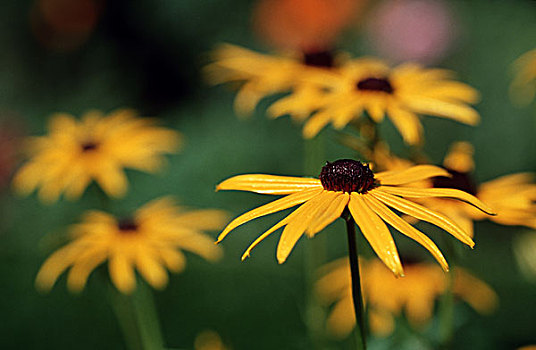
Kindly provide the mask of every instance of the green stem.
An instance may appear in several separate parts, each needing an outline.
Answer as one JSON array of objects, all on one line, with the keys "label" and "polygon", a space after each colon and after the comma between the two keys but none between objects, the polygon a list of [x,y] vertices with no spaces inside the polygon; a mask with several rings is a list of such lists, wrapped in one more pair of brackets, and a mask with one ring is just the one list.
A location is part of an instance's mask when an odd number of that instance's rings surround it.
[{"label": "green stem", "polygon": [[455,273],[453,264],[451,265],[449,273],[447,273],[446,278],[446,287],[443,295],[442,295],[439,307],[439,323],[440,341],[444,349],[450,348],[450,344],[452,339],[454,327],[454,297],[453,290]]},{"label": "green stem", "polygon": [[152,292],[143,282],[139,281],[137,288],[131,295],[124,295],[111,286],[110,291],[111,303],[125,338],[128,348],[132,350],[160,350],[164,349],[164,344],[153,298]]},{"label": "green stem", "polygon": [[351,270],[352,292],[353,301],[356,320],[356,348],[359,350],[366,350],[366,336],[364,318],[363,298],[361,284],[357,247],[355,225],[354,219],[349,214],[346,219],[346,223],[348,239],[349,253],[349,259]]}]

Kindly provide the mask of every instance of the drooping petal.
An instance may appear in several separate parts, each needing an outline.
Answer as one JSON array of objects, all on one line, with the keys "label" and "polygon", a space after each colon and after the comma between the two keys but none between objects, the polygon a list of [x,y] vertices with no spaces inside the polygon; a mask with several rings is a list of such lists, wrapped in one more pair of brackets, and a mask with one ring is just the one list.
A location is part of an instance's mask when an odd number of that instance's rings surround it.
[{"label": "drooping petal", "polygon": [[109,269],[110,277],[113,283],[119,291],[126,294],[130,294],[134,290],[136,282],[133,267],[133,262],[129,261],[125,255],[121,253],[117,252],[112,255],[109,261]]},{"label": "drooping petal", "polygon": [[479,209],[489,215],[495,215],[494,211],[488,206],[472,195],[466,192],[457,189],[445,188],[406,188],[402,187],[380,186],[377,190],[404,197],[417,198],[444,197],[457,199],[468,203]]},{"label": "drooping petal", "polygon": [[375,178],[383,185],[400,185],[408,183],[415,182],[438,176],[451,177],[451,175],[444,169],[436,166],[430,165],[419,165],[403,170],[399,170],[380,172],[375,174]]},{"label": "drooping petal", "polygon": [[228,233],[237,227],[256,218],[280,211],[297,205],[309,200],[322,192],[322,189],[312,189],[298,192],[269,203],[245,213],[235,219],[230,223],[227,226],[219,236],[217,242],[223,240]]},{"label": "drooping petal", "polygon": [[390,194],[385,192],[374,190],[372,190],[367,193],[378,199],[385,204],[401,212],[421,220],[429,222],[445,230],[464,243],[468,245],[472,248],[474,244],[473,240],[459,227],[450,219],[443,215],[420,205],[410,201]]},{"label": "drooping petal", "polygon": [[216,190],[233,190],[248,191],[263,194],[269,194],[280,195],[291,194],[300,191],[316,188],[322,188],[319,179],[282,176],[267,175],[261,174],[249,174],[247,175],[239,175],[228,179],[217,185]]},{"label": "drooping petal", "polygon": [[85,286],[88,278],[92,271],[98,266],[105,261],[108,256],[106,251],[104,251],[101,249],[91,249],[88,251],[83,253],[77,260],[73,266],[70,270],[68,275],[67,284],[68,289],[74,292],[78,292],[82,290]]},{"label": "drooping petal", "polygon": [[37,275],[35,282],[36,288],[43,291],[49,291],[52,287],[58,278],[69,266],[73,264],[79,254],[83,251],[84,247],[80,244],[72,243],[54,252],[44,263],[41,267]]},{"label": "drooping petal", "polygon": [[329,206],[340,194],[339,192],[325,191],[307,202],[301,206],[295,211],[295,215],[285,228],[281,236],[277,249],[277,259],[280,264],[284,262],[294,247],[298,240],[309,226],[316,216],[324,212]]},{"label": "drooping petal", "polygon": [[168,269],[173,272],[181,272],[184,268],[186,263],[186,259],[183,253],[175,249],[161,247],[161,248],[157,249],[161,259]]},{"label": "drooping petal", "polygon": [[305,124],[302,133],[304,138],[308,139],[312,138],[318,134],[331,120],[331,114],[326,111],[321,111],[316,113],[310,118],[308,120]]},{"label": "drooping petal", "polygon": [[387,109],[389,118],[400,133],[406,143],[411,145],[415,145],[420,143],[422,139],[422,135],[423,131],[421,122],[419,120],[418,116],[411,112],[395,107],[391,107]]},{"label": "drooping petal", "polygon": [[341,193],[335,197],[329,205],[324,212],[318,214],[314,217],[306,231],[307,235],[311,237],[318,232],[322,230],[328,225],[341,216],[342,213],[346,207],[350,198],[348,193]]},{"label": "drooping petal", "polygon": [[400,276],[404,275],[402,266],[395,243],[386,225],[374,211],[368,206],[363,197],[369,194],[364,195],[353,192],[348,205],[350,212],[356,223],[371,246],[378,256],[395,275]]},{"label": "drooping petal", "polygon": [[263,240],[267,237],[272,233],[289,223],[296,215],[296,211],[294,211],[282,220],[261,235],[256,239],[254,241],[247,249],[244,253],[241,258],[242,261],[249,257],[252,250],[254,248]]},{"label": "drooping petal", "polygon": [[373,196],[364,196],[363,198],[372,210],[379,215],[381,219],[403,234],[414,240],[428,250],[440,264],[444,271],[448,271],[449,269],[447,262],[439,249],[433,241],[424,234],[412,226],[393,212]]},{"label": "drooping petal", "polygon": [[158,289],[163,289],[167,284],[168,280],[168,276],[165,269],[162,266],[157,260],[149,251],[146,247],[139,247],[136,252],[135,260],[137,269],[143,277],[153,288]]}]

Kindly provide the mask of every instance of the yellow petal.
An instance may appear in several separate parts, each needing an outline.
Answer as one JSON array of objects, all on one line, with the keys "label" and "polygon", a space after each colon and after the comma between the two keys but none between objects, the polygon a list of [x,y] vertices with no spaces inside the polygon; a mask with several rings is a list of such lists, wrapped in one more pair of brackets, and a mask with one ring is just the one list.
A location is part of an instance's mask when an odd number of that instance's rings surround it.
[{"label": "yellow petal", "polygon": [[209,236],[205,234],[198,232],[192,230],[192,231],[186,234],[178,236],[176,242],[178,247],[188,250],[210,261],[216,261],[221,258],[223,253],[220,247],[214,245],[213,239]]},{"label": "yellow petal", "polygon": [[82,245],[75,242],[68,245],[54,252],[42,265],[37,275],[35,283],[37,289],[43,291],[48,291],[51,289],[58,278],[70,265],[72,265],[78,256],[84,249]]},{"label": "yellow petal", "polygon": [[468,203],[479,209],[489,215],[495,215],[494,211],[488,206],[472,195],[466,192],[457,189],[445,188],[408,188],[402,187],[380,186],[378,190],[399,196],[414,198],[444,197],[457,199]]},{"label": "yellow petal", "polygon": [[74,292],[80,292],[85,286],[88,278],[91,273],[95,268],[106,260],[107,256],[107,252],[100,249],[99,250],[91,249],[91,251],[87,251],[82,254],[77,260],[73,266],[70,270],[68,275],[67,284],[68,289]]},{"label": "yellow petal", "polygon": [[250,191],[255,193],[281,195],[290,194],[307,189],[318,188],[322,188],[319,179],[282,176],[267,175],[261,174],[249,174],[247,175],[239,175],[228,179],[217,185],[216,190],[233,190]]},{"label": "yellow petal", "polygon": [[184,268],[186,263],[186,259],[183,253],[177,250],[171,248],[167,248],[161,247],[158,252],[163,262],[170,271],[175,272],[181,272]]},{"label": "yellow petal", "polygon": [[445,230],[450,233],[459,240],[473,248],[474,244],[473,240],[459,227],[452,220],[441,214],[422,206],[410,201],[375,189],[367,192],[385,204],[401,212],[421,220],[429,222]]},{"label": "yellow petal", "polygon": [[292,218],[296,216],[296,211],[294,211],[282,220],[265,232],[256,239],[255,240],[247,249],[244,253],[241,258],[242,261],[249,257],[252,250],[254,248],[263,240],[278,229],[282,227],[287,224]]},{"label": "yellow petal", "polygon": [[168,280],[168,276],[165,269],[162,266],[149,252],[148,250],[143,247],[139,247],[136,252],[135,260],[137,268],[140,273],[143,277],[153,288],[158,289],[163,289],[167,284]]},{"label": "yellow petal", "polygon": [[349,193],[341,193],[334,198],[326,209],[326,210],[321,213],[317,213],[309,225],[307,229],[307,233],[309,237],[311,237],[318,232],[324,229],[328,225],[340,217],[343,211],[346,207],[348,203],[349,199]]},{"label": "yellow petal", "polygon": [[389,118],[400,133],[407,144],[413,145],[420,144],[422,139],[422,134],[423,132],[421,123],[418,117],[413,113],[399,108],[392,107],[388,109],[388,114]]},{"label": "yellow petal", "polygon": [[303,130],[303,137],[307,139],[313,138],[315,136],[330,122],[331,118],[331,114],[325,111],[321,111],[314,114],[305,124]]},{"label": "yellow petal", "polygon": [[411,109],[418,113],[443,117],[448,118],[470,125],[476,125],[480,119],[479,114],[472,108],[463,104],[444,101],[438,99],[419,96],[415,96],[414,98],[408,99],[405,102]]},{"label": "yellow petal", "polygon": [[383,220],[400,232],[419,243],[429,251],[439,263],[443,269],[448,272],[449,268],[447,262],[439,249],[431,239],[402,219],[374,197],[375,196],[364,196],[363,198],[372,210]]},{"label": "yellow petal", "polygon": [[218,242],[224,239],[227,234],[235,228],[247,222],[259,217],[280,211],[300,204],[312,198],[322,192],[322,189],[313,189],[299,192],[292,194],[262,206],[245,213],[235,219],[230,223],[227,226],[219,236],[218,238]]},{"label": "yellow petal", "polygon": [[367,205],[363,198],[366,194],[364,195],[353,192],[350,199],[348,206],[351,214],[364,236],[378,256],[395,275],[400,276],[404,275],[402,267],[395,243],[387,227],[374,211]]},{"label": "yellow petal", "polygon": [[99,172],[96,176],[96,180],[103,190],[105,192],[110,196],[115,197],[122,197],[126,193],[128,185],[128,181],[121,167],[110,160],[103,161],[99,166]]},{"label": "yellow petal", "polygon": [[184,227],[187,227],[198,230],[218,230],[228,221],[229,217],[227,213],[223,210],[209,209],[205,209],[203,210],[197,210],[181,213],[176,216],[176,220],[178,224]]},{"label": "yellow petal", "polygon": [[329,191],[323,191],[322,193],[308,201],[297,209],[294,216],[284,230],[279,241],[277,249],[277,259],[280,264],[284,262],[303,233],[318,214],[323,212],[341,193]]},{"label": "yellow petal", "polygon": [[451,175],[444,169],[436,166],[430,165],[419,165],[403,170],[398,170],[388,171],[382,172],[375,174],[375,178],[383,185],[399,185],[419,181],[438,176],[451,177]]},{"label": "yellow petal", "polygon": [[134,290],[136,282],[132,262],[128,260],[124,254],[120,253],[116,253],[112,255],[109,261],[109,269],[110,277],[113,283],[119,291],[125,294],[130,294]]}]

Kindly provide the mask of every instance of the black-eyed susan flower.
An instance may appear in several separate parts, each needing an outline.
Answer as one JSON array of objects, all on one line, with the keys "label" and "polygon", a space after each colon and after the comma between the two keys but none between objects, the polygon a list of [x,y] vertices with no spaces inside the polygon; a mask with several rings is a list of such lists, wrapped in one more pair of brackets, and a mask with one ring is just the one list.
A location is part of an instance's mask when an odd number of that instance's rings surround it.
[{"label": "black-eyed susan flower", "polygon": [[479,114],[468,104],[475,104],[479,99],[478,92],[466,84],[453,80],[453,72],[441,69],[427,69],[416,64],[408,63],[392,68],[380,60],[369,58],[348,61],[337,70],[337,74],[319,74],[313,77],[326,93],[322,100],[322,104],[304,126],[303,135],[308,138],[315,136],[321,129],[331,122],[335,128],[341,129],[351,121],[362,116],[366,111],[375,123],[380,123],[386,114],[398,130],[407,144],[418,144],[422,137],[422,126],[419,120],[419,115],[429,115],[451,119],[474,126],[479,120]]},{"label": "black-eyed susan flower", "polygon": [[515,75],[510,87],[510,96],[514,102],[520,105],[525,105],[530,103],[534,98],[536,94],[536,49],[534,49],[524,54],[515,61],[512,66]]},{"label": "black-eyed susan flower", "polygon": [[213,240],[201,231],[220,229],[227,218],[223,211],[215,210],[206,210],[186,211],[179,207],[169,198],[163,198],[151,202],[138,209],[132,216],[120,219],[102,211],[90,211],[85,214],[81,223],[72,226],[70,232],[73,241],[52,254],[41,267],[36,278],[36,286],[41,290],[49,291],[60,275],[68,269],[67,286],[73,293],[83,289],[91,272],[107,260],[111,280],[118,290],[124,293],[132,293],[136,284],[136,269],[153,288],[161,289],[168,283],[167,269],[172,272],[181,272],[185,265],[185,257],[182,250],[193,252],[208,260],[214,261],[222,255],[221,250],[213,244]]},{"label": "black-eyed susan flower", "polygon": [[269,109],[269,113],[274,117],[290,113],[296,120],[302,120],[308,117],[311,111],[320,107],[323,94],[322,88],[316,84],[307,83],[310,78],[320,72],[331,69],[335,63],[332,53],[325,51],[314,51],[298,54],[283,56],[263,54],[233,45],[223,44],[213,52],[213,62],[204,68],[209,81],[215,84],[228,83],[237,83],[241,84],[235,99],[235,110],[240,115],[250,115],[262,98],[278,93],[292,91],[293,93],[286,99],[284,104],[275,104]]},{"label": "black-eyed susan flower", "polygon": [[30,159],[15,175],[13,182],[15,190],[23,194],[28,194],[37,189],[39,196],[43,201],[50,202],[57,200],[62,193],[69,199],[79,198],[93,179],[109,196],[118,197],[125,194],[128,184],[123,168],[130,168],[154,173],[162,166],[163,160],[162,154],[176,151],[180,142],[180,135],[175,131],[155,125],[155,120],[137,117],[134,111],[122,108],[104,117],[99,111],[91,111],[85,114],[81,120],[76,120],[73,116],[66,114],[55,114],[48,123],[49,134],[45,136],[30,138],[27,149]]},{"label": "black-eyed susan flower", "polygon": [[528,173],[521,173],[506,175],[480,184],[476,183],[472,177],[474,166],[473,156],[474,150],[472,145],[466,142],[457,142],[452,145],[442,164],[449,173],[450,177],[441,177],[433,178],[429,185],[435,188],[456,188],[471,194],[492,207],[498,215],[488,216],[463,203],[446,199],[432,198],[425,199],[425,205],[444,214],[454,221],[470,235],[473,236],[473,220],[489,219],[497,223],[504,225],[526,226],[532,228],[536,228],[536,185],[533,181],[534,174]]},{"label": "black-eyed susan flower", "polygon": [[340,217],[346,207],[375,252],[391,271],[399,276],[403,275],[402,265],[393,239],[385,222],[427,248],[446,271],[448,267],[447,262],[433,241],[395,214],[393,209],[439,226],[470,247],[474,246],[472,239],[451,220],[445,216],[405,198],[438,197],[447,197],[465,201],[488,213],[493,212],[490,208],[473,196],[462,191],[454,189],[427,189],[404,186],[405,184],[437,176],[448,176],[446,171],[438,167],[426,165],[413,167],[403,171],[382,172],[374,174],[368,166],[354,160],[345,159],[326,164],[322,169],[319,179],[255,174],[235,176],[222,182],[217,186],[217,190],[239,190],[259,193],[286,196],[245,213],[232,221],[218,237],[218,242],[225,238],[231,230],[253,219],[299,205],[301,206],[256,239],[243,255],[243,259],[249,256],[252,249],[261,241],[276,230],[285,226],[277,248],[277,258],[280,264],[284,262],[301,236],[305,233],[309,238]]},{"label": "black-eyed susan flower", "polygon": [[[395,326],[395,318],[403,313],[412,325],[417,328],[425,326],[430,320],[433,314],[434,303],[445,290],[447,285],[447,277],[436,265],[423,262],[405,264],[405,277],[397,280],[378,260],[360,260],[363,292],[368,311],[369,323],[371,331],[378,336],[385,336],[391,334]],[[327,304],[334,304],[327,320],[327,327],[331,334],[338,337],[345,337],[352,331],[356,323],[352,305],[350,267],[347,259],[339,259],[323,267],[315,288],[321,300]],[[453,294],[466,302],[479,313],[488,314],[494,310],[498,301],[497,295],[486,283],[480,280],[464,269],[457,267],[454,271]]]}]

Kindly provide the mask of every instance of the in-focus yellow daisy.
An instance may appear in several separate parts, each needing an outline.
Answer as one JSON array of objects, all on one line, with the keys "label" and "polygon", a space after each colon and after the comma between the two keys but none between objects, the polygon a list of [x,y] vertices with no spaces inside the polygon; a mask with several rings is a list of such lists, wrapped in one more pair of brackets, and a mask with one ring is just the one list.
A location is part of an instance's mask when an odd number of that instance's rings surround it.
[{"label": "in-focus yellow daisy", "polygon": [[520,105],[525,105],[530,103],[534,98],[536,94],[536,48],[520,56],[514,63],[512,67],[515,75],[510,87],[510,96],[514,102]]},{"label": "in-focus yellow daisy", "polygon": [[428,198],[424,201],[427,206],[444,214],[453,220],[472,237],[473,233],[473,220],[482,220],[487,218],[499,224],[531,227],[536,229],[536,185],[533,181],[534,174],[528,173],[520,173],[503,176],[493,180],[485,182],[479,185],[473,180],[471,174],[474,168],[473,154],[474,150],[472,145],[466,142],[457,142],[452,145],[450,150],[444,160],[443,165],[451,177],[440,177],[432,179],[431,185],[436,188],[456,188],[471,194],[492,207],[498,215],[488,216],[463,203],[443,198]]},{"label": "in-focus yellow daisy", "polygon": [[218,210],[206,210],[186,211],[179,207],[169,198],[163,198],[148,203],[136,211],[133,216],[120,219],[102,211],[90,211],[85,214],[81,223],[73,225],[70,230],[72,241],[52,254],[43,264],[36,278],[36,286],[41,290],[49,291],[60,275],[70,267],[67,278],[67,286],[73,293],[83,289],[90,274],[98,266],[108,260],[108,267],[111,280],[118,290],[124,293],[130,293],[135,289],[136,279],[135,268],[153,288],[161,289],[166,286],[168,280],[167,269],[173,272],[183,271],[185,264],[185,257],[181,250],[186,250],[197,254],[208,260],[214,261],[222,255],[221,250],[214,245],[212,238],[201,232],[205,230],[216,230],[221,228],[226,220],[225,212]]},{"label": "in-focus yellow daisy", "polygon": [[280,264],[284,262],[302,234],[312,237],[339,217],[347,207],[349,212],[376,253],[389,269],[398,276],[403,275],[403,270],[395,243],[385,222],[422,245],[432,254],[446,271],[448,267],[447,262],[433,241],[395,214],[393,209],[439,226],[470,247],[474,247],[474,242],[466,233],[447,217],[405,198],[447,197],[465,201],[488,213],[493,212],[488,206],[471,195],[457,189],[426,189],[403,186],[405,184],[437,176],[448,176],[446,171],[438,167],[427,165],[413,167],[403,171],[382,172],[374,174],[368,166],[354,160],[346,159],[326,164],[322,169],[319,179],[253,174],[236,176],[224,181],[217,186],[217,190],[236,190],[249,191],[263,194],[284,195],[286,196],[243,214],[231,222],[218,237],[218,243],[233,229],[253,219],[299,205],[301,206],[256,239],[243,255],[243,259],[249,256],[250,252],[259,242],[278,229],[285,226],[277,248],[277,258]]},{"label": "in-focus yellow daisy", "polygon": [[85,114],[81,120],[76,120],[73,116],[66,114],[55,114],[48,123],[49,135],[31,138],[28,142],[27,151],[30,158],[22,167],[14,177],[14,188],[22,194],[28,194],[37,189],[40,198],[47,202],[56,201],[63,192],[67,199],[79,198],[93,179],[109,196],[116,197],[124,195],[127,189],[128,181],[123,168],[130,168],[154,173],[162,166],[163,160],[162,154],[176,151],[180,142],[180,136],[176,131],[157,126],[153,119],[139,118],[133,110],[123,109],[104,116],[99,111],[91,111]]},{"label": "in-focus yellow daisy", "polygon": [[[385,336],[391,334],[395,326],[395,318],[403,312],[412,325],[418,328],[426,325],[431,318],[433,313],[435,300],[446,290],[447,280],[446,275],[435,265],[428,263],[405,263],[405,278],[397,279],[377,260],[360,260],[363,292],[368,311],[370,330],[378,336]],[[355,326],[351,286],[350,267],[347,259],[340,259],[324,266],[321,270],[322,274],[316,284],[316,290],[322,301],[328,304],[335,303],[327,320],[327,328],[334,336],[343,337],[347,336]],[[494,291],[484,282],[475,277],[464,269],[457,267],[454,271],[453,294],[468,303],[472,308],[481,313],[487,314],[493,311],[497,305],[498,299]]]},{"label": "in-focus yellow daisy", "polygon": [[305,137],[309,138],[314,136],[330,122],[339,130],[351,121],[362,116],[366,111],[375,123],[381,122],[386,114],[401,134],[407,144],[418,144],[422,137],[422,126],[419,120],[419,115],[428,115],[442,117],[473,125],[479,121],[479,114],[468,104],[475,104],[479,99],[478,92],[466,84],[453,80],[453,72],[441,69],[427,69],[416,64],[408,63],[392,68],[380,60],[368,58],[347,61],[337,70],[337,74],[326,74],[313,76],[326,93],[322,100],[322,105],[306,123],[303,132]]},{"label": "in-focus yellow daisy", "polygon": [[235,45],[223,44],[213,52],[213,62],[204,68],[209,81],[216,84],[233,82],[241,84],[235,100],[235,109],[239,115],[250,115],[261,99],[270,95],[283,92],[294,91],[284,105],[274,104],[269,110],[269,114],[275,117],[289,113],[297,120],[302,120],[308,117],[311,111],[317,109],[320,105],[323,92],[320,86],[308,83],[304,78],[332,68],[335,64],[333,55],[329,52],[323,51],[283,56],[271,55],[258,53]]}]

